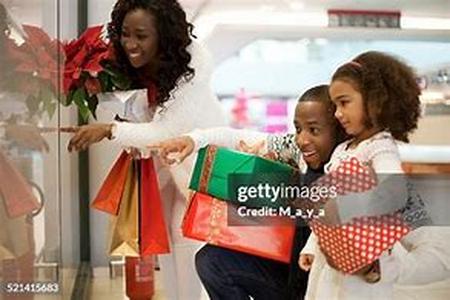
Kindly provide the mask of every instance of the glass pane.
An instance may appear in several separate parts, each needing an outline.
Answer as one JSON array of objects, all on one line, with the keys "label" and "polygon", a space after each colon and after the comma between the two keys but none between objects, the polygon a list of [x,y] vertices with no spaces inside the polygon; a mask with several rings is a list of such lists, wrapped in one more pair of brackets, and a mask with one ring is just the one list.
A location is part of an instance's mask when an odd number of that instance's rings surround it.
[{"label": "glass pane", "polygon": [[[64,149],[65,141],[58,129],[62,121],[69,118],[70,113],[60,107],[61,69],[63,62],[62,48],[58,44],[62,30],[58,28],[60,3],[55,0],[25,0],[5,1],[1,0],[0,5],[0,71],[0,223],[2,227],[0,235],[0,277],[2,285],[2,299],[40,299],[69,297],[79,259],[79,244],[76,183],[70,175],[77,172],[72,167],[71,158]],[[60,238],[64,229],[64,239]]]}]

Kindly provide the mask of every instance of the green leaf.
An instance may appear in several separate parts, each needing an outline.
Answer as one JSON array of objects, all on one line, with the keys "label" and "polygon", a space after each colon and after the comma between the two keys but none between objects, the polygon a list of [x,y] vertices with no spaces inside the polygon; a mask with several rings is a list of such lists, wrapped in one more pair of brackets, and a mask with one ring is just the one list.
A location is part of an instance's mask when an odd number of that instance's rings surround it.
[{"label": "green leaf", "polygon": [[112,84],[120,90],[126,90],[130,88],[131,86],[131,82],[129,78],[119,70],[116,68],[110,65],[106,65],[104,69],[104,72],[109,75],[110,79],[112,82]]},{"label": "green leaf", "polygon": [[111,80],[111,75],[110,75],[106,72],[100,72],[98,76],[98,78],[101,84],[103,93],[104,92],[111,92],[113,86]]},{"label": "green leaf", "polygon": [[26,100],[26,105],[30,115],[34,115],[39,109],[39,103],[38,99],[34,96],[33,95],[29,95]]},{"label": "green leaf", "polygon": [[78,88],[75,92],[73,96],[73,101],[77,106],[81,117],[83,121],[87,122],[89,117],[90,113],[90,112],[87,101],[86,100],[88,97],[86,92],[84,88]]},{"label": "green leaf", "polygon": [[53,102],[46,106],[46,110],[50,120],[51,119],[52,119],[56,110],[57,106],[57,103]]},{"label": "green leaf", "polygon": [[76,91],[70,90],[67,96],[61,95],[60,100],[61,103],[66,107],[71,105],[73,101],[74,92]]},{"label": "green leaf", "polygon": [[96,120],[97,118],[96,113],[96,109],[98,105],[98,99],[96,95],[94,95],[90,97],[88,103],[88,107],[91,113]]},{"label": "green leaf", "polygon": [[40,93],[40,101],[42,104],[42,108],[41,106],[40,111],[45,112],[43,111],[47,112],[49,118],[51,119],[56,109],[56,105],[55,101],[56,97],[50,89],[49,87],[45,87],[43,86],[40,90],[39,95]]},{"label": "green leaf", "polygon": [[119,73],[117,69],[108,64],[104,67],[103,71],[109,75],[114,77],[115,76]]},{"label": "green leaf", "polygon": [[116,76],[112,76],[111,78],[113,83],[117,88],[121,90],[128,90],[131,84],[130,80],[125,76],[122,74],[116,74]]}]

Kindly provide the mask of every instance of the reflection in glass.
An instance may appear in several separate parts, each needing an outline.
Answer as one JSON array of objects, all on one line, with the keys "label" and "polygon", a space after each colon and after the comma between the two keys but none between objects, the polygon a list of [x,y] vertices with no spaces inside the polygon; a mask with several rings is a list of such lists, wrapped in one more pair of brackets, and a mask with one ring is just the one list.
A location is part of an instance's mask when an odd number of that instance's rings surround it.
[{"label": "reflection in glass", "polygon": [[[53,171],[51,166],[44,163],[53,155],[53,160],[57,165],[55,149],[51,142],[55,138],[57,130],[51,124],[56,122],[58,85],[58,71],[59,44],[37,25],[17,25],[4,3],[0,2],[0,178],[0,278],[3,288],[1,299],[33,299],[35,294],[44,292],[45,286],[37,287],[34,282],[58,282],[57,272],[38,272],[37,266],[49,264],[57,265],[59,258],[59,228],[47,220],[58,221],[57,205],[57,194],[47,190],[45,184],[47,175],[54,176],[49,170]],[[52,236],[46,233],[51,228]]]}]

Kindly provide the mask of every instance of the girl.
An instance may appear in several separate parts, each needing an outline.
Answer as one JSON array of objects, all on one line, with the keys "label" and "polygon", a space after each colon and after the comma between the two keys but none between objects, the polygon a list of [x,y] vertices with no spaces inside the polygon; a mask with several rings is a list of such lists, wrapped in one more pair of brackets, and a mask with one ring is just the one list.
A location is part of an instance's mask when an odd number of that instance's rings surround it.
[{"label": "girl", "polygon": [[[116,51],[118,65],[132,80],[133,89],[148,89],[149,93],[140,93],[135,107],[142,107],[144,111],[138,113],[143,117],[136,121],[141,123],[114,122],[106,124],[93,124],[77,127],[68,145],[68,150],[86,150],[89,146],[106,138],[111,139],[125,148],[132,147],[144,149],[149,143],[183,134],[197,128],[205,128],[224,125],[225,118],[218,100],[213,93],[210,84],[211,66],[208,54],[199,44],[194,42],[192,33],[193,27],[186,19],[186,15],[179,3],[175,0],[117,0],[111,15],[111,21],[108,25],[108,35]],[[160,255],[159,260],[164,279],[165,292],[168,299],[196,299],[200,297],[201,284],[194,274],[194,255],[200,244],[183,238],[179,227],[186,203],[187,185],[193,161],[188,161],[172,169],[162,168],[156,160],[160,189],[166,216],[170,227],[171,255]]]},{"label": "girl", "polygon": [[[381,52],[367,52],[360,55],[350,62],[337,69],[333,76],[329,90],[331,99],[336,105],[335,116],[351,139],[337,146],[325,168],[327,172],[335,170],[341,162],[351,157],[355,157],[361,162],[370,164],[377,174],[388,173],[402,173],[401,164],[395,140],[408,142],[408,134],[416,128],[420,111],[419,90],[412,69],[395,58]],[[449,230],[430,227],[422,227],[410,233],[395,245],[393,249],[379,258],[381,281],[372,284],[365,282],[361,276],[345,275],[331,267],[317,245],[315,235],[311,235],[306,246],[301,252],[300,267],[305,270],[311,269],[306,299],[392,299],[393,284],[424,284],[450,277],[450,263],[448,242]]]},{"label": "girl", "polygon": [[[333,117],[335,108],[328,96],[328,86],[322,85],[310,89],[301,96],[296,108],[294,120],[297,135],[277,136],[243,130],[236,130],[228,128],[216,128],[196,131],[185,136],[165,141],[151,146],[159,148],[160,154],[167,163],[173,163],[177,160],[182,161],[195,150],[209,143],[233,148],[237,147],[256,154],[267,155],[300,168],[305,174],[305,184],[315,179],[323,173],[323,164],[328,161],[333,149],[338,142],[342,141],[345,135]],[[256,299],[302,299],[306,290],[307,277],[305,273],[298,270],[297,264],[299,251],[304,244],[309,233],[305,223],[300,223],[297,229],[290,267],[285,264],[239,252],[209,245],[204,246],[196,255],[196,265],[197,271],[211,299],[248,299],[249,295]],[[243,143],[239,141],[243,139],[249,143],[257,143],[252,148]],[[173,153],[178,153],[178,159],[170,157]]]}]

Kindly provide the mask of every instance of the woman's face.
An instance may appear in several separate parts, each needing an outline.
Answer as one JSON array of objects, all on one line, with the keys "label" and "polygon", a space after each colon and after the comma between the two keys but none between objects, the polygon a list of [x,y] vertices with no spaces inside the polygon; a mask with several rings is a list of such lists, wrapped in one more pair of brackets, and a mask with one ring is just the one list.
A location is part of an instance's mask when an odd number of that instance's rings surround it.
[{"label": "woman's face", "polygon": [[149,11],[142,9],[137,9],[127,13],[125,17],[122,25],[121,44],[126,54],[131,65],[135,68],[139,68],[157,63],[158,45],[159,38],[156,26],[156,19]]},{"label": "woman's face", "polygon": [[337,123],[333,117],[332,113],[329,111],[329,107],[326,103],[317,101],[298,102],[295,113],[294,122],[296,129],[296,142],[302,153],[304,161],[307,163],[309,167],[316,169],[328,161],[336,143],[336,129]]}]

